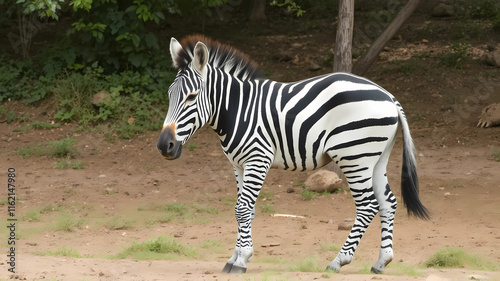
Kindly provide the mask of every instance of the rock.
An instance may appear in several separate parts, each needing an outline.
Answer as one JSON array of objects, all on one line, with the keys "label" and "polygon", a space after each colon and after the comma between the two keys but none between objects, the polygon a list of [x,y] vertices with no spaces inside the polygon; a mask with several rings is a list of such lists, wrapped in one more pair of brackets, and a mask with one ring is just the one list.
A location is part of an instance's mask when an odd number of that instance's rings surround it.
[{"label": "rock", "polygon": [[101,90],[101,91],[94,95],[92,103],[96,106],[102,106],[105,104],[112,102],[111,95],[110,93],[105,90]]},{"label": "rock", "polygon": [[480,127],[485,128],[500,125],[500,103],[495,103],[497,104],[492,104],[484,108],[478,122],[477,127]]},{"label": "rock", "polygon": [[320,66],[315,63],[312,63],[310,64],[308,69],[311,71],[317,71],[321,69],[321,66]]},{"label": "rock", "polygon": [[434,8],[431,15],[435,17],[449,17],[454,15],[454,7],[451,5],[440,3]]},{"label": "rock", "polygon": [[500,67],[500,45],[495,48],[495,49],[488,53],[486,53],[482,56],[482,60],[488,64],[493,66]]},{"label": "rock", "polygon": [[308,177],[304,184],[305,184],[307,190],[318,192],[325,192],[323,191],[331,192],[342,187],[342,181],[336,173],[331,171],[321,170]]},{"label": "rock", "polygon": [[293,59],[289,52],[283,51],[279,51],[275,56],[274,54],[273,59],[279,62],[287,62],[292,60]]}]

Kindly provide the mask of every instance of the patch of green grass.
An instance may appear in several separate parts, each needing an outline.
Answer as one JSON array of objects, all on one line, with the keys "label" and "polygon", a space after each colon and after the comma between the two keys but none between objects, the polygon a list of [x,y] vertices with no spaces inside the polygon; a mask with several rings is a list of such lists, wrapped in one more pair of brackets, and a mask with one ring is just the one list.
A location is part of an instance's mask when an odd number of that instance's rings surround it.
[{"label": "patch of green grass", "polygon": [[37,222],[41,220],[40,214],[38,210],[32,209],[33,210],[28,210],[22,217],[24,221],[33,222]]},{"label": "patch of green grass", "polygon": [[164,211],[177,214],[180,215],[184,215],[188,212],[188,208],[185,204],[181,203],[168,203],[164,205]]},{"label": "patch of green grass", "polygon": [[266,202],[262,204],[261,203],[261,207],[260,208],[262,213],[263,213],[269,214],[276,213],[275,207],[274,209],[271,204]]},{"label": "patch of green grass", "polygon": [[22,148],[18,150],[18,155],[24,158],[28,158],[32,155],[39,156],[48,156],[54,158],[73,158],[79,154],[78,150],[73,147],[76,143],[77,140],[74,138],[70,138],[57,141],[52,141],[46,142],[42,144],[32,145],[27,145]]},{"label": "patch of green grass", "polygon": [[309,201],[313,199],[317,194],[316,192],[308,190],[304,188],[302,188],[298,193],[300,194],[303,200]]},{"label": "patch of green grass", "polygon": [[187,149],[190,151],[193,151],[197,149],[197,144],[193,142],[191,142],[187,145]]},{"label": "patch of green grass", "polygon": [[76,219],[72,214],[68,213],[62,213],[57,219],[54,226],[54,230],[59,231],[63,231],[70,232],[77,228],[81,227],[85,221],[82,219]]},{"label": "patch of green grass", "polygon": [[193,205],[194,211],[197,213],[214,214],[219,214],[219,210],[213,207],[203,207],[195,205]]},{"label": "patch of green grass", "polygon": [[421,62],[422,60],[421,58],[413,56],[414,57],[412,57],[406,61],[398,61],[396,62],[400,65],[399,66],[398,70],[403,73],[407,75],[414,75],[414,74],[423,72],[424,68],[424,67]]},{"label": "patch of green grass", "polygon": [[320,246],[320,250],[323,252],[332,251],[336,252],[340,251],[341,248],[338,246],[334,244],[329,244],[321,243]]},{"label": "patch of green grass", "polygon": [[357,274],[372,274],[371,270],[371,266],[367,264],[363,264],[363,268],[357,271]]},{"label": "patch of green grass", "polygon": [[34,253],[35,255],[44,256],[62,256],[78,258],[82,258],[85,257],[78,253],[79,252],[75,249],[68,248],[64,247],[60,247],[55,251],[35,251]]},{"label": "patch of green grass", "polygon": [[468,55],[468,44],[465,42],[459,42],[461,43],[452,44],[445,53],[439,55],[438,57],[442,65],[455,69],[463,69],[465,65],[469,60],[470,58]]},{"label": "patch of green grass", "polygon": [[222,246],[222,242],[218,240],[205,240],[200,246],[201,248],[208,249],[206,248],[220,247]]},{"label": "patch of green grass", "polygon": [[483,270],[494,271],[499,267],[498,264],[487,261],[483,258],[478,255],[474,254],[467,253],[465,250],[456,248],[446,247],[439,250],[432,256],[428,260],[424,262],[424,267],[445,268],[461,268],[468,267],[474,270]]},{"label": "patch of green grass", "polygon": [[74,158],[78,153],[78,151],[73,147],[76,143],[78,141],[74,138],[67,138],[69,139],[65,139],[58,141],[49,141],[47,147],[49,148],[48,152],[48,156],[55,158],[61,158],[65,157]]},{"label": "patch of green grass", "polygon": [[291,268],[292,271],[307,272],[323,272],[326,270],[325,269],[324,265],[320,264],[316,258],[314,257],[306,257],[296,264]]},{"label": "patch of green grass", "polygon": [[79,161],[75,161],[71,162],[71,168],[77,170],[79,170],[84,169],[84,168],[86,164],[84,161],[78,160]]},{"label": "patch of green grass", "polygon": [[49,204],[40,210],[40,213],[43,214],[49,213],[52,212],[59,212],[63,210],[62,206],[60,205],[55,206],[51,204]]},{"label": "patch of green grass", "polygon": [[56,169],[67,169],[69,166],[70,165],[69,162],[64,159],[62,159],[53,163],[53,168]]},{"label": "patch of green grass", "polygon": [[33,130],[42,129],[48,130],[58,128],[60,127],[60,124],[56,123],[52,124],[53,123],[42,122],[37,121],[33,122],[28,125],[23,126],[19,128],[13,129],[13,132],[24,132]]},{"label": "patch of green grass", "polygon": [[146,226],[150,227],[157,223],[167,223],[175,220],[179,222],[189,222],[205,224],[211,222],[205,217],[208,215],[215,215],[219,213],[219,210],[213,207],[205,207],[197,205],[187,205],[183,203],[172,203],[162,204],[154,203],[150,203],[146,205],[140,204],[137,209],[139,211],[146,211],[161,212],[161,215],[153,215],[144,222]]},{"label": "patch of green grass", "polygon": [[494,148],[493,147],[492,152],[489,158],[490,159],[497,162],[500,162],[500,148]]},{"label": "patch of green grass", "polygon": [[419,272],[417,268],[411,265],[403,263],[392,263],[388,266],[394,271],[392,275],[403,276],[407,276],[424,277],[424,275],[423,274]]},{"label": "patch of green grass", "polygon": [[221,197],[218,200],[225,206],[234,206],[236,203],[237,199],[235,195],[229,195]]},{"label": "patch of green grass", "polygon": [[275,197],[275,196],[272,192],[264,190],[261,190],[259,193],[258,199],[262,201],[272,201]]},{"label": "patch of green grass", "polygon": [[115,216],[109,220],[104,224],[106,228],[113,230],[121,230],[128,229],[132,228],[134,221],[133,219],[121,216]]},{"label": "patch of green grass", "polygon": [[165,215],[151,218],[147,218],[144,222],[144,223],[146,226],[147,227],[151,227],[157,223],[167,223],[171,222],[174,218],[174,215],[170,214]]},{"label": "patch of green grass", "polygon": [[160,236],[160,237],[151,239],[147,241],[139,243],[137,242],[133,242],[132,245],[126,248],[115,256],[115,258],[122,259],[129,257],[140,260],[149,259],[178,259],[184,257],[193,258],[197,256],[197,251],[191,248],[187,247],[183,245],[179,242],[175,241],[173,237]]}]

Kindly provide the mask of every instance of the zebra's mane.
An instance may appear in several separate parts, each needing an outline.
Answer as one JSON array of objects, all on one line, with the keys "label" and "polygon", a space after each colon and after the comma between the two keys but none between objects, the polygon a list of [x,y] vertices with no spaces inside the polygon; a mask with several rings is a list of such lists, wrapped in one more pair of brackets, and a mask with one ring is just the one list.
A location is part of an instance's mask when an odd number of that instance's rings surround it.
[{"label": "zebra's mane", "polygon": [[200,41],[207,46],[209,53],[209,58],[208,63],[214,68],[219,68],[224,70],[225,72],[237,77],[242,80],[247,80],[256,78],[260,76],[257,70],[257,66],[247,55],[231,46],[226,44],[224,44],[205,36],[197,34],[195,35],[188,36],[182,39],[180,43],[182,45],[183,49],[179,51],[176,63],[180,69],[187,68],[189,64],[193,59],[194,55],[194,50],[196,43]]}]

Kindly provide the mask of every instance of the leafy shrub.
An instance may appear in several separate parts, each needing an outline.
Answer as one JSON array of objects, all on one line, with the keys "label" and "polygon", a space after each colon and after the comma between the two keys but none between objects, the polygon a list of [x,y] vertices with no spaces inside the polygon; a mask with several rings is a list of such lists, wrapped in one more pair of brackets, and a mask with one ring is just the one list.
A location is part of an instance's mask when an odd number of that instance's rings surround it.
[{"label": "leafy shrub", "polygon": [[450,67],[454,69],[463,69],[465,65],[469,58],[467,53],[468,51],[468,44],[464,42],[461,42],[456,44],[452,44],[447,51],[439,56],[440,62],[445,66]]},{"label": "leafy shrub", "polygon": [[33,103],[41,100],[47,96],[50,91],[50,79],[44,76],[37,76],[33,64],[32,60],[28,59],[19,61],[9,59],[5,56],[0,56],[0,102],[8,99],[15,100],[22,100],[26,103]]}]

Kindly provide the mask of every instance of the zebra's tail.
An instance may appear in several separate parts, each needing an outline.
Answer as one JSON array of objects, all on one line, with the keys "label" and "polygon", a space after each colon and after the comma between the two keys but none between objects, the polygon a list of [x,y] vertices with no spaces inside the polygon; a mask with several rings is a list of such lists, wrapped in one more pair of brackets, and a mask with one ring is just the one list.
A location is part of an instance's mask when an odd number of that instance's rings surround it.
[{"label": "zebra's tail", "polygon": [[408,215],[414,215],[422,219],[430,219],[429,213],[426,207],[421,202],[419,198],[419,190],[415,153],[414,144],[410,132],[408,123],[402,107],[397,100],[394,99],[398,109],[398,113],[403,135],[403,161],[402,165],[401,188],[403,202],[407,209]]}]

